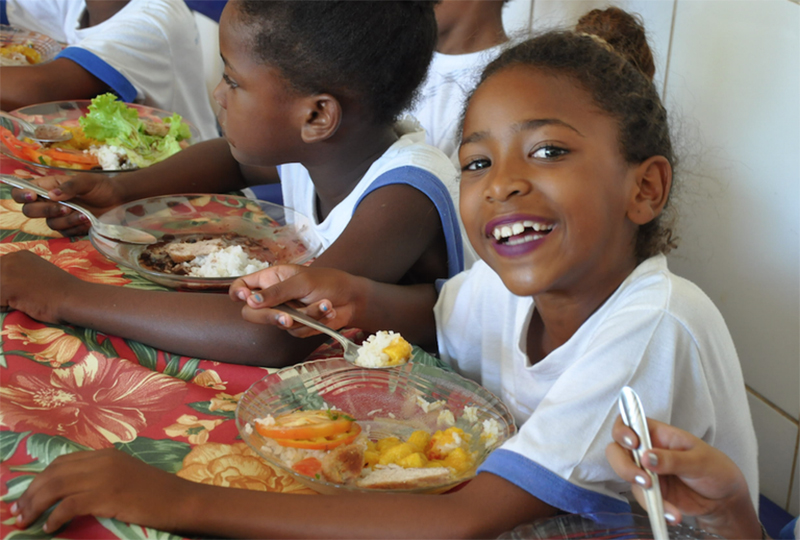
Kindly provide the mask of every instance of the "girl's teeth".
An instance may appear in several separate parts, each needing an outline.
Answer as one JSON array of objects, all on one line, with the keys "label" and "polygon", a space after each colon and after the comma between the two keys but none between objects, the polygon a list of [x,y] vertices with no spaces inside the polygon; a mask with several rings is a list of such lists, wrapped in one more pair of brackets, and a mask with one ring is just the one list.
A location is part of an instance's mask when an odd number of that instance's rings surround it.
[{"label": "girl's teeth", "polygon": [[[549,232],[552,228],[552,226],[545,224],[528,220],[521,222],[516,222],[511,225],[505,225],[495,228],[492,234],[496,240],[508,239],[514,236],[521,235],[527,229],[532,229],[533,231],[540,232],[544,231]],[[532,235],[533,239],[541,238],[544,235]]]}]

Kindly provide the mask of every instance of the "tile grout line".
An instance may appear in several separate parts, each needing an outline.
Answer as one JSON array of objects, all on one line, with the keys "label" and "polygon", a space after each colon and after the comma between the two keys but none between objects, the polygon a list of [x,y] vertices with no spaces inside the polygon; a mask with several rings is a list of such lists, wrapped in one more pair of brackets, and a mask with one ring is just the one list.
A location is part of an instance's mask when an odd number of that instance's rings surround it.
[{"label": "tile grout line", "polygon": [[800,422],[764,396],[755,390],[750,386],[746,384],[746,390],[762,401],[774,410],[794,424],[795,426],[800,427]]},{"label": "tile grout line", "polygon": [[795,449],[794,456],[791,469],[789,479],[789,484],[785,506],[784,508],[786,511],[791,513],[790,510],[792,491],[794,487],[795,472],[798,466],[798,457],[800,453],[800,429],[798,429],[797,433]]},{"label": "tile grout line", "polygon": [[669,40],[664,70],[664,78],[662,92],[662,101],[666,101],[667,95],[667,90],[669,74],[669,69],[671,57],[674,35],[677,6],[678,0],[673,1],[672,11]]}]

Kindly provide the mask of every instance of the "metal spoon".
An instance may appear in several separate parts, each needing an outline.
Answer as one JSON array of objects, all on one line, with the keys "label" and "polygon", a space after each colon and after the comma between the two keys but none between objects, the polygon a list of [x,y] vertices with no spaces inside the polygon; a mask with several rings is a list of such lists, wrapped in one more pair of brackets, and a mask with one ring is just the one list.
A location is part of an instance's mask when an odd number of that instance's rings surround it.
[{"label": "metal spoon", "polygon": [[[67,201],[53,201],[76,210],[87,216],[95,233],[101,236],[114,240],[126,243],[137,244],[152,244],[158,241],[156,237],[142,230],[131,227],[100,222],[91,212],[78,204]],[[10,175],[0,175],[0,181],[18,188],[32,190],[38,195],[47,199],[50,199],[46,190],[39,186],[26,180]]]},{"label": "metal spoon", "polygon": [[[294,320],[300,323],[315,329],[332,337],[338,341],[343,347],[343,356],[345,360],[355,365],[358,357],[358,353],[361,347],[338,332],[322,324],[316,320],[284,304],[279,304],[271,308],[284,312]],[[389,369],[398,366],[396,365],[389,366],[371,367],[367,369]],[[358,366],[362,368],[367,366]]]},{"label": "metal spoon", "polygon": [[[0,116],[3,119],[2,124],[6,125],[9,122],[15,122],[19,125],[24,136],[42,143],[57,142],[67,141],[72,138],[72,133],[62,127],[55,124],[44,124],[34,125],[18,117],[14,116],[0,110]],[[15,130],[11,129],[12,133]]]}]

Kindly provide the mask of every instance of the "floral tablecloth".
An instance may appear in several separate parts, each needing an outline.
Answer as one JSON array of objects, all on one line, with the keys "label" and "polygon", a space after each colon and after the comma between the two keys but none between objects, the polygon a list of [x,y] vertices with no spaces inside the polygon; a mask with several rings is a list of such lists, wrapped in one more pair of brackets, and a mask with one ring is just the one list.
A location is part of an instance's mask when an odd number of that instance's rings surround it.
[{"label": "floral tablecloth", "polygon": [[[41,530],[43,519],[25,531],[16,528],[9,509],[38,473],[58,455],[80,450],[115,447],[153,465],[196,482],[248,489],[311,494],[310,490],[264,462],[239,438],[234,418],[236,404],[245,389],[268,373],[264,368],[220,363],[202,359],[176,356],[130,340],[104,335],[89,329],[40,323],[19,312],[0,313],[3,328],[0,332],[0,536],[7,539],[52,537]],[[18,205],[10,199],[10,187],[0,183],[0,256],[21,249],[31,250],[81,279],[134,288],[162,288],[104,258],[86,239],[70,240],[51,231],[42,220],[25,218]],[[178,538],[171,534],[113,520],[81,517],[56,533],[56,538]],[[28,176],[32,174],[4,156],[0,162],[0,172]],[[333,356],[335,348],[319,349],[314,357]]]}]

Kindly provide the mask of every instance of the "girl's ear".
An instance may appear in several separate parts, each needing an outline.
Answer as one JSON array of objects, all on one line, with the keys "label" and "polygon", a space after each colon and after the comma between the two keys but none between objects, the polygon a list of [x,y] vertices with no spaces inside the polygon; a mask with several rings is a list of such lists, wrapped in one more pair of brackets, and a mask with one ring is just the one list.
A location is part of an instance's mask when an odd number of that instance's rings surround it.
[{"label": "girl's ear", "polygon": [[333,136],[340,126],[342,115],[342,110],[341,105],[337,99],[328,94],[316,94],[307,98],[305,115],[303,125],[301,129],[301,138],[306,143],[313,143],[323,141]]},{"label": "girl's ear", "polygon": [[672,169],[668,160],[662,156],[654,156],[649,158],[636,167],[635,173],[636,177],[636,186],[633,191],[626,216],[637,225],[643,225],[653,220],[660,214],[668,199],[672,180]]}]

